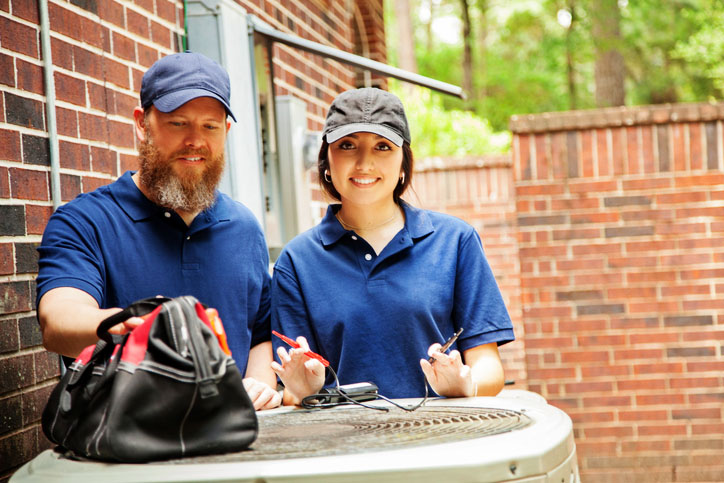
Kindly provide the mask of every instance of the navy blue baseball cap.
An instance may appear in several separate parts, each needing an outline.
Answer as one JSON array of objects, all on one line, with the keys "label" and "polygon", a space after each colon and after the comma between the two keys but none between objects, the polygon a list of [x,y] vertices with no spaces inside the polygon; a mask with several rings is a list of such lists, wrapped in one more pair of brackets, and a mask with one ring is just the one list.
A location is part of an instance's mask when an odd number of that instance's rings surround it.
[{"label": "navy blue baseball cap", "polygon": [[144,74],[140,93],[141,105],[146,110],[152,103],[159,111],[167,113],[173,111],[189,101],[201,97],[211,97],[221,102],[229,116],[236,121],[235,117],[230,108],[230,82],[228,73],[221,65],[201,54],[188,51],[163,57],[154,63]]}]

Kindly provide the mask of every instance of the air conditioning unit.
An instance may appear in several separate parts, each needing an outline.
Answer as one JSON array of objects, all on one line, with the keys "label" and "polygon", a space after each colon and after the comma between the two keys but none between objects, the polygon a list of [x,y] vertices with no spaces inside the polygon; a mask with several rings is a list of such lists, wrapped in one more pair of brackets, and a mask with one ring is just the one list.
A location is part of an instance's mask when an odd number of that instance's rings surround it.
[{"label": "air conditioning unit", "polygon": [[[512,390],[497,397],[434,399],[412,413],[392,407],[386,412],[351,406],[312,410],[282,408],[258,413],[260,428],[259,437],[248,451],[223,455],[206,456],[145,464],[109,464],[68,459],[57,451],[47,450],[19,469],[9,481],[16,483],[61,481],[140,482],[373,482],[480,482],[571,483],[580,481],[570,418],[562,411],[547,404],[543,398],[532,393]],[[412,404],[413,400],[397,402]]]}]

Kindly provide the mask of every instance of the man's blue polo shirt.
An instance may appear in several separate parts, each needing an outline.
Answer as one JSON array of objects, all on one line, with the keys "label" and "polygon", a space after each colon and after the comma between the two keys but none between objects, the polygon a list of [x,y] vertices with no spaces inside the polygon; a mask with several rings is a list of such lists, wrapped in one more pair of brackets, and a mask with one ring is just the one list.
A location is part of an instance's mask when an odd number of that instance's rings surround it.
[{"label": "man's blue polo shirt", "polygon": [[101,308],[124,307],[139,299],[159,295],[171,297],[193,295],[203,303],[218,310],[226,331],[229,345],[240,370],[244,375],[250,347],[270,339],[270,277],[268,271],[268,252],[261,227],[251,212],[241,204],[218,192],[214,205],[197,216],[189,227],[175,212],[158,206],[147,199],[132,181],[131,172],[127,172],[113,183],[86,194],[59,208],[50,218],[39,249],[39,272],[37,282],[37,301],[49,290],[58,287],[72,287],[85,291],[95,298]]},{"label": "man's blue polo shirt", "polygon": [[[378,256],[367,242],[352,231],[345,230],[334,216],[340,205],[329,206],[325,217],[319,225],[295,238],[284,249],[275,265],[272,284],[272,328],[292,338],[303,335],[308,339],[311,349],[328,359],[337,373],[342,384],[370,381],[378,385],[381,394],[390,397],[421,397],[424,393],[423,374],[418,361],[427,357],[427,348],[436,341],[442,343],[461,327],[465,329],[454,348],[462,351],[496,341],[499,345],[514,340],[511,321],[498,287],[484,254],[479,236],[469,224],[451,216],[418,209],[403,203],[406,218],[405,227],[394,237]],[[276,349],[281,341],[273,340]]]}]

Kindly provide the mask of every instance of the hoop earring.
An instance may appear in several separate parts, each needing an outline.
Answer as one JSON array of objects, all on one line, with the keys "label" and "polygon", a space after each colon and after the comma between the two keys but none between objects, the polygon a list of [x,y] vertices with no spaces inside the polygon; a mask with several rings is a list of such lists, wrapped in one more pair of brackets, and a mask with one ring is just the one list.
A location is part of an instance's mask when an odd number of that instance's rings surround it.
[{"label": "hoop earring", "polygon": [[332,182],[328,168],[327,170],[326,168],[323,174],[325,182],[331,183],[333,183]]},{"label": "hoop earring", "polygon": [[405,181],[405,173],[403,172],[400,178],[400,185],[404,185]]}]

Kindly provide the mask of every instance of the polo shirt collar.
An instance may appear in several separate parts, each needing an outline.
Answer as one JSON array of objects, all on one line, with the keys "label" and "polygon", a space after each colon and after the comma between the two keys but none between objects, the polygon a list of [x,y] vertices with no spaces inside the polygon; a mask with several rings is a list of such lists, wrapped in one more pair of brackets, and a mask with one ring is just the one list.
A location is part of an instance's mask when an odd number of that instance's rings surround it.
[{"label": "polo shirt collar", "polygon": [[[113,183],[109,187],[112,195],[118,204],[133,221],[141,221],[163,213],[167,210],[149,200],[140,190],[136,185],[132,178],[134,171],[127,171]],[[228,201],[217,192],[216,200],[212,206],[197,216],[197,219],[204,216],[205,224],[212,224],[221,221],[228,221],[230,218],[231,210]]]},{"label": "polo shirt collar", "polygon": [[[401,200],[401,205],[405,213],[405,227],[409,233],[412,240],[417,240],[433,232],[434,228],[430,219],[425,211],[414,207]],[[342,227],[341,223],[337,219],[335,215],[341,207],[341,204],[330,204],[324,217],[318,226],[318,231],[321,242],[325,247],[333,244],[340,240],[348,231]]]}]

